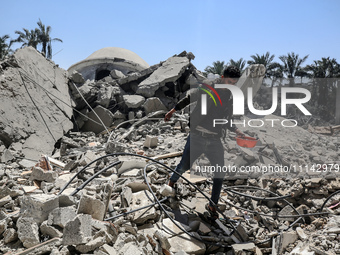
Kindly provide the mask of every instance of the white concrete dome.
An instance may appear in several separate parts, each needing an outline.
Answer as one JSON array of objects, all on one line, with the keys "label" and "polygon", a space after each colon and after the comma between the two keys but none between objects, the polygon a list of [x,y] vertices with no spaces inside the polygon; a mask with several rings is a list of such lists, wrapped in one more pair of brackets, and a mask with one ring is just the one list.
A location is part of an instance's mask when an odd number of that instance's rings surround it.
[{"label": "white concrete dome", "polygon": [[142,58],[135,53],[129,50],[123,48],[115,47],[107,47],[96,51],[89,56],[85,59],[71,66],[68,70],[70,74],[74,71],[77,71],[83,75],[84,79],[96,80],[108,75],[113,70],[117,70],[121,72],[126,75],[132,72],[140,71],[149,67],[149,64],[145,62]]},{"label": "white concrete dome", "polygon": [[142,58],[135,53],[129,50],[123,48],[115,47],[107,47],[96,51],[86,58],[85,60],[104,59],[115,59],[113,58],[124,59],[135,63],[145,68],[148,68],[149,66]]}]

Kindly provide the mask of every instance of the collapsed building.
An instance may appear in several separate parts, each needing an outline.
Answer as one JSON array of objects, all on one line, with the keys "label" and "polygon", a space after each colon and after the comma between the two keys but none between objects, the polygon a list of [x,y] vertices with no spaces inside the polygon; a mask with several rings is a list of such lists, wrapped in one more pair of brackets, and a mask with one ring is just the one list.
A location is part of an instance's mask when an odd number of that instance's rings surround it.
[{"label": "collapsed building", "polygon": [[[188,110],[177,113],[171,121],[163,122],[164,113],[183,97],[192,84],[206,79],[192,64],[193,54],[184,52],[157,64],[140,70],[132,68],[137,58],[119,55],[115,49],[108,66],[98,53],[90,61],[67,73],[29,47],[18,51],[0,65],[1,124],[0,129],[0,252],[11,254],[239,254],[340,254],[339,198],[340,182],[338,175],[340,141],[336,135],[322,135],[307,127],[283,128],[258,128],[240,127],[244,133],[259,139],[254,149],[240,147],[235,143],[233,134],[228,133],[224,142],[226,163],[237,167],[259,167],[263,164],[274,167],[326,165],[334,170],[320,172],[320,168],[285,174],[247,172],[226,176],[219,206],[221,216],[217,224],[207,221],[204,205],[208,202],[204,194],[211,192],[211,179],[207,176],[196,176],[187,172],[184,176],[190,183],[181,179],[173,189],[166,185],[172,169],[178,164],[188,131]],[[273,118],[284,119],[278,116],[267,116],[259,119]]]}]

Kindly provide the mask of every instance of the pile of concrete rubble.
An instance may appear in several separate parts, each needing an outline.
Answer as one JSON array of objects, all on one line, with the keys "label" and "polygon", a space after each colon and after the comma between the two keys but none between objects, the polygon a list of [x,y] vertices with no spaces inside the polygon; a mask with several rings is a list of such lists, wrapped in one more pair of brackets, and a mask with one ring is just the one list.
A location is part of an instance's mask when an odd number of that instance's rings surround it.
[{"label": "pile of concrete rubble", "polygon": [[[225,254],[340,254],[340,195],[329,196],[340,190],[339,169],[339,156],[340,139],[335,136],[320,135],[300,127],[253,128],[238,126],[245,134],[260,139],[254,149],[243,148],[236,145],[234,133],[228,133],[224,141],[226,165],[255,167],[269,165],[274,167],[289,166],[290,172],[279,173],[247,172],[227,174],[219,205],[220,217],[216,222],[210,220],[205,209],[206,198],[196,187],[209,197],[212,185],[210,176],[185,173],[184,177],[194,185],[180,179],[173,189],[166,185],[172,170],[178,163],[189,131],[187,111],[176,114],[168,123],[161,118],[196,80],[203,78],[190,62],[192,54],[183,53],[142,72],[125,77],[107,77],[98,82],[84,81],[79,74],[73,73],[69,79],[51,62],[42,59],[30,47],[17,52],[14,58],[2,63],[0,72],[1,100],[12,97],[13,111],[2,115],[0,133],[0,251],[5,254]],[[77,110],[76,121],[79,130],[70,132],[71,115],[64,103],[57,103],[46,90],[63,95],[64,88],[53,85],[62,78],[62,82],[70,88],[73,96],[62,100]],[[43,145],[48,140],[51,145],[36,151],[29,156],[29,140]],[[78,90],[105,124],[105,129],[95,115],[91,116],[90,108],[79,95]],[[39,63],[46,63],[39,68],[52,75],[44,78],[35,68]],[[27,97],[27,90],[34,95],[31,88],[44,95]],[[285,120],[277,116],[266,116],[261,120],[274,119]],[[23,59],[28,61],[36,59],[40,60],[23,66]],[[41,123],[45,116],[49,116],[45,126]],[[35,111],[41,106],[41,116]],[[37,85],[47,84],[45,90]],[[168,70],[178,70],[170,75]]]}]

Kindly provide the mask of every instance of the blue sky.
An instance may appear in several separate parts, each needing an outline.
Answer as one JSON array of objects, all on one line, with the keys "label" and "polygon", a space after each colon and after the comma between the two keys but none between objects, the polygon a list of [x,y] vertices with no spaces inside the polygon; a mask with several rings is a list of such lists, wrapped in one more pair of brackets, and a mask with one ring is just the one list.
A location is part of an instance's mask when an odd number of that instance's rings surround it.
[{"label": "blue sky", "polygon": [[[18,36],[13,32],[24,28],[33,29],[37,26],[37,22],[40,18],[44,24],[52,27],[51,36],[62,39],[64,43],[54,42],[52,46],[54,55],[52,60],[65,69],[75,63],[84,59],[95,51],[104,47],[120,47],[128,49],[136,53],[151,65],[158,63],[184,50],[193,52],[196,57],[193,63],[198,69],[202,70],[216,60],[228,62],[231,58],[235,60],[242,58],[249,60],[251,55],[257,54],[263,54],[268,51],[276,56],[275,60],[279,61],[278,56],[293,52],[298,53],[301,57],[310,54],[306,64],[324,57],[331,57],[340,62],[340,1],[336,0],[304,1],[300,0],[270,1],[259,0],[229,1],[225,0],[147,1],[114,1],[104,0],[92,1],[84,0],[80,1],[64,0],[53,1],[21,0],[13,0],[1,2],[0,31],[0,36],[7,34],[13,39]],[[18,43],[13,48],[20,47]]]}]

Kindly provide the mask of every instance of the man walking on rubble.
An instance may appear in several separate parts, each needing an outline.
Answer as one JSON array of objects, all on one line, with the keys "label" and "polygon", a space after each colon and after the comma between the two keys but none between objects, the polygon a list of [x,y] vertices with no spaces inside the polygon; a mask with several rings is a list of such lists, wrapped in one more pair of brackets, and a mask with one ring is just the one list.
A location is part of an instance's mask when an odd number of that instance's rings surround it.
[{"label": "man walking on rubble", "polygon": [[[211,86],[204,84],[204,88],[197,88],[193,89],[182,99],[177,103],[175,107],[166,114],[164,120],[169,121],[174,112],[182,109],[186,106],[193,102],[198,102],[190,115],[190,133],[187,139],[181,160],[175,170],[182,175],[186,170],[190,169],[195,160],[203,153],[204,153],[209,160],[212,166],[224,166],[224,151],[221,139],[223,135],[222,126],[227,128],[238,135],[245,136],[242,132],[234,126],[229,124],[213,126],[214,119],[225,119],[230,123],[232,115],[232,109],[233,105],[232,101],[231,92],[227,89],[218,89],[214,90]],[[216,204],[218,203],[222,187],[223,179],[226,173],[222,171],[215,171],[214,174],[212,191],[211,196],[211,200]],[[224,70],[221,83],[226,84],[235,85],[238,79],[241,75],[240,71],[237,67],[229,66]],[[212,96],[208,99],[205,106],[208,110],[208,114],[202,115],[202,101],[200,97],[202,93],[215,94],[220,100],[221,104],[216,107],[216,103]],[[205,206],[212,218],[217,219],[218,215],[216,208],[211,202]],[[173,187],[179,178],[179,174],[173,173],[169,182],[169,186]]]}]

